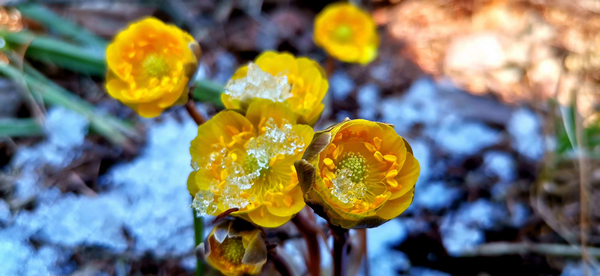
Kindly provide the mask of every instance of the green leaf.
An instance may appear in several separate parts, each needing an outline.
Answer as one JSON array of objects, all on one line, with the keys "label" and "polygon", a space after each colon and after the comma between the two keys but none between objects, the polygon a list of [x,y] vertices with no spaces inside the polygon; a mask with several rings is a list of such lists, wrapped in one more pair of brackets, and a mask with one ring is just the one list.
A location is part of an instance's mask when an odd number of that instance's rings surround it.
[{"label": "green leaf", "polygon": [[108,43],[106,40],[98,36],[86,29],[79,26],[73,22],[58,15],[49,9],[48,9],[42,5],[34,3],[27,3],[25,4],[20,4],[16,6],[23,16],[37,22],[63,37],[64,38],[69,39],[82,45],[93,47],[101,49],[105,49]]},{"label": "green leaf", "polygon": [[0,37],[4,39],[10,48],[26,48],[25,54],[28,58],[74,71],[75,72],[97,76],[104,76],[106,71],[105,52],[104,48],[84,48],[50,37],[36,35],[28,31],[24,30],[23,31],[12,33],[5,31],[0,31]]},{"label": "green leaf", "polygon": [[221,94],[223,91],[223,86],[212,81],[208,80],[196,80],[194,84],[193,96],[195,100],[202,102],[208,102],[220,108],[225,108],[221,100]]},{"label": "green leaf", "polygon": [[43,129],[35,119],[0,119],[0,137],[21,137],[40,136],[44,134]]},{"label": "green leaf", "polygon": [[91,129],[103,136],[110,141],[121,146],[125,146],[129,144],[128,137],[134,138],[138,135],[134,128],[129,124],[107,114],[100,114],[92,105],[52,82],[46,78],[30,66],[26,66],[26,73],[22,74],[19,70],[9,65],[4,64],[0,64],[0,73],[7,76],[20,84],[25,84],[31,90],[40,95],[45,103],[52,105],[59,105],[83,115],[89,120]]}]

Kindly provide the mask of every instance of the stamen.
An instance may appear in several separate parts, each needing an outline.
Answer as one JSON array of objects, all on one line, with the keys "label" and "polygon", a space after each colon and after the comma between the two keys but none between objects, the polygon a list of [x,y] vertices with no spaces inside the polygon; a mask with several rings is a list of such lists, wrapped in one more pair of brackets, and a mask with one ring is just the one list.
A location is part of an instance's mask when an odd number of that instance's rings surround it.
[{"label": "stamen", "polygon": [[367,193],[367,187],[363,180],[367,177],[366,159],[359,153],[348,152],[343,155],[341,160],[338,164],[335,176],[329,175],[333,184],[331,188],[332,194],[338,198],[342,202],[347,204],[362,200]]},{"label": "stamen", "polygon": [[224,241],[220,245],[223,252],[223,257],[228,261],[233,264],[237,265],[241,264],[245,253],[245,249],[243,245],[242,238],[240,237],[226,237]]},{"label": "stamen", "polygon": [[164,75],[169,71],[169,66],[165,59],[157,55],[150,55],[144,59],[142,66],[149,77],[159,78]]}]

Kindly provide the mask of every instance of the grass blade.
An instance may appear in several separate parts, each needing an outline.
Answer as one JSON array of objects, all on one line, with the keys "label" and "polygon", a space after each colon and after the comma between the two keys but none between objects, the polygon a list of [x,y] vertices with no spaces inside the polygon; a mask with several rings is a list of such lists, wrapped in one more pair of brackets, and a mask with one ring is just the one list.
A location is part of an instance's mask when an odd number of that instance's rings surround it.
[{"label": "grass blade", "polygon": [[62,17],[42,5],[33,3],[29,3],[25,4],[20,4],[16,6],[23,16],[33,20],[43,25],[63,37],[83,45],[103,49],[108,45],[107,41],[84,28],[79,26],[73,22]]},{"label": "grass blade", "polygon": [[40,136],[44,134],[44,132],[42,128],[35,119],[0,119],[0,137],[23,137]]}]

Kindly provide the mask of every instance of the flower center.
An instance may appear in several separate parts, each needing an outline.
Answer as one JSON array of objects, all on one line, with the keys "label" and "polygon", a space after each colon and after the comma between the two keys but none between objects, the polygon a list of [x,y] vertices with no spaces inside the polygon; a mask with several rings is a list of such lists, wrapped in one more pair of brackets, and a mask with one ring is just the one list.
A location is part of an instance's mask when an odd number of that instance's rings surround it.
[{"label": "flower center", "polygon": [[342,203],[355,203],[356,201],[363,200],[367,191],[367,187],[363,180],[368,176],[366,175],[367,168],[365,164],[366,160],[360,153],[348,152],[343,155],[341,160],[338,164],[335,176],[332,180],[333,186],[331,190],[333,195],[335,195]]},{"label": "flower center", "polygon": [[149,55],[149,56],[145,58],[142,65],[147,75],[151,77],[155,77],[157,78],[162,76],[166,74],[169,70],[169,66],[165,59],[157,55]]},{"label": "flower center", "polygon": [[343,25],[341,26],[340,26],[336,29],[334,34],[337,40],[342,41],[347,41],[351,38],[352,34],[352,29],[347,25]]},{"label": "flower center", "polygon": [[234,238],[227,237],[221,244],[221,248],[223,252],[223,257],[231,263],[236,265],[241,264],[245,253],[245,249],[243,245],[242,238],[240,237],[232,237]]},{"label": "flower center", "polygon": [[342,169],[346,169],[350,170],[351,174],[350,180],[355,183],[361,182],[364,180],[366,171],[366,159],[359,153],[348,152],[350,153],[346,153],[342,156],[342,160],[338,164],[338,170]]}]

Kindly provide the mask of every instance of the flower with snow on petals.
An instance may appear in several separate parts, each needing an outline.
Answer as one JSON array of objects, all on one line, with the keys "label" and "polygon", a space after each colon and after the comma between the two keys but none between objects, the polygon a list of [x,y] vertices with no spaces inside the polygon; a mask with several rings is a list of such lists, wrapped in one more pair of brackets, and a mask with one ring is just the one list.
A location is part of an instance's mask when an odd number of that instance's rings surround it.
[{"label": "flower with snow on petals", "polygon": [[415,186],[421,169],[418,162],[414,157],[409,144],[397,134],[392,125],[357,119],[359,120],[346,120],[325,130],[316,133],[311,143],[305,152],[303,159],[296,162],[296,168],[306,203],[318,214],[334,225],[344,228],[367,228],[376,227],[397,216],[407,209],[413,199]]},{"label": "flower with snow on petals", "polygon": [[230,215],[243,218],[263,227],[277,227],[287,222],[305,206],[293,162],[301,158],[314,133],[311,126],[296,124],[296,115],[284,104],[262,99],[251,102],[245,116],[234,110],[226,110],[219,113],[198,128],[198,135],[191,143],[192,166],[194,170],[188,177],[188,190],[194,198],[193,206],[200,215],[217,215],[234,208],[240,209]]},{"label": "flower with snow on petals", "polygon": [[246,110],[249,103],[256,99],[268,99],[275,102],[284,102],[298,117],[298,123],[312,125],[319,119],[324,107],[322,101],[328,89],[328,81],[322,68],[317,62],[305,57],[295,57],[288,53],[280,53],[268,51],[263,53],[253,62],[239,68],[234,74],[226,86],[221,98],[226,108]]}]

